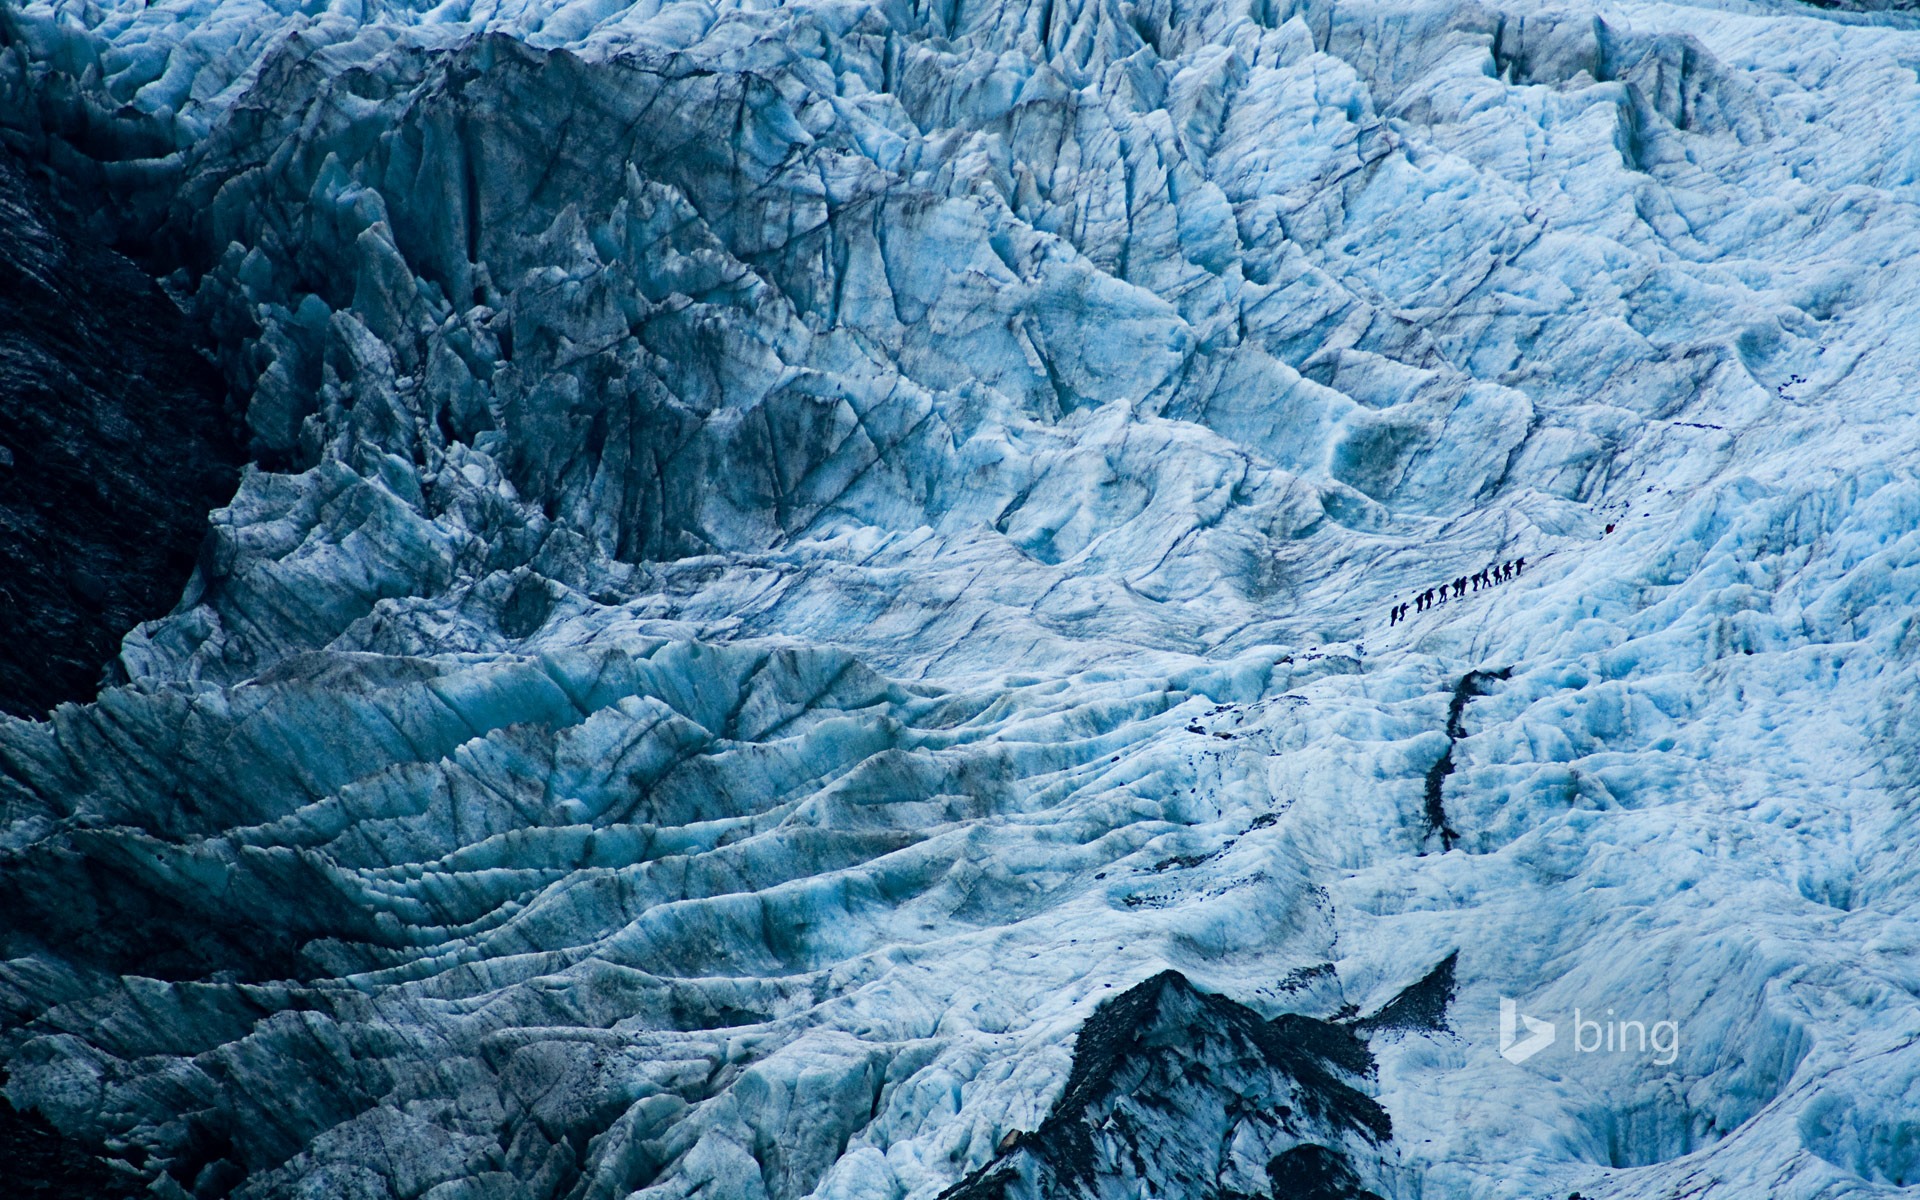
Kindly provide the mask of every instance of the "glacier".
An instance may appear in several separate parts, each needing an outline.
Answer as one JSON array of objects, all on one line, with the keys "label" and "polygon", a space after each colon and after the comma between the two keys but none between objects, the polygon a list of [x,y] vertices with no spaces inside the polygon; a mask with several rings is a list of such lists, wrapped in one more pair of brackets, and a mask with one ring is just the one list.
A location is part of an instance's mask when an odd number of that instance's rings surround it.
[{"label": "glacier", "polygon": [[[89,1155],[131,1196],[382,1200],[1178,1197],[1896,1197],[1920,1185],[1920,413],[1920,18],[1897,4],[1735,0],[638,0],[9,0],[0,7],[0,140],[77,231],[141,264],[201,343],[237,413],[248,465],[209,519],[190,579],[123,638],[92,699],[0,722],[0,1050],[6,1102]],[[1524,558],[1512,577],[1391,617],[1431,588]],[[1556,1032],[1545,1048],[1501,1038],[1503,1002]],[[1671,1059],[1628,1037],[1666,1021],[1678,1032]]]}]

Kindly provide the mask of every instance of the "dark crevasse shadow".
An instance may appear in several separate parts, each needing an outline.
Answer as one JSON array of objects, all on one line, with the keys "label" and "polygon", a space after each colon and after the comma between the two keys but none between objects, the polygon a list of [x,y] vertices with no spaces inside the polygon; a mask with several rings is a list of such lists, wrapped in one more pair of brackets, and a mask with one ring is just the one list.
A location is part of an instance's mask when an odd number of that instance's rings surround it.
[{"label": "dark crevasse shadow", "polygon": [[[128,1200],[137,1194],[137,1188],[79,1142],[62,1135],[37,1112],[16,1110],[0,1093],[0,1179],[6,1183],[6,1195],[21,1200]],[[0,1070],[0,1087],[5,1086],[5,1072]]]},{"label": "dark crevasse shadow", "polygon": [[85,234],[61,214],[20,161],[0,152],[0,712],[36,718],[60,702],[91,700],[123,637],[138,622],[168,614],[180,598],[206,534],[208,513],[233,495],[241,455],[218,372],[198,354],[190,322],[160,288],[133,263]]}]

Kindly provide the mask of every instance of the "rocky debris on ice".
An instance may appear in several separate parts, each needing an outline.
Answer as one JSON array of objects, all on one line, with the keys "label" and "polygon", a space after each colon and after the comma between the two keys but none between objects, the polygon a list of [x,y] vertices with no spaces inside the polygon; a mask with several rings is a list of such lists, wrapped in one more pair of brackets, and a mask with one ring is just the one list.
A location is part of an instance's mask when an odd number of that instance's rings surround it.
[{"label": "rocky debris on ice", "polygon": [[[1919,1180],[1912,604],[1920,583],[1914,396],[1920,289],[1920,35],[1909,16],[1757,2],[1677,3],[890,3],[35,3],[0,12],[0,138],[62,182],[77,223],[167,277],[244,412],[251,461],[173,611],[132,631],[98,702],[0,726],[0,1033],[8,1097],[171,1197],[933,1197],[959,1186],[1117,1196],[1135,1183],[1412,1197],[1892,1196]],[[1360,1123],[1276,1119],[1311,1064],[1258,1030],[1346,1036],[1333,1062]],[[1575,1014],[1679,1026],[1674,1058],[1584,1050]],[[1385,615],[1426,586],[1524,555],[1524,575],[1404,625]],[[1118,996],[1155,1013],[1167,1045],[1101,1057]],[[1503,998],[1561,1034],[1523,1063],[1500,1052]]]}]

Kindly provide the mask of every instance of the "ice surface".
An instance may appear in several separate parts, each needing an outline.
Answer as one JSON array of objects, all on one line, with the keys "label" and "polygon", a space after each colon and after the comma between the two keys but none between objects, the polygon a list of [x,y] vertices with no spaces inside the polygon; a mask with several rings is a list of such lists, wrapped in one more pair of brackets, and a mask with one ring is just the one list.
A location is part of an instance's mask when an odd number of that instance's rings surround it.
[{"label": "ice surface", "polygon": [[[1361,1029],[1374,1066],[1351,1076],[1392,1121],[1355,1184],[1400,1197],[1875,1197],[1920,1184],[1920,880],[1915,879],[1920,281],[1920,22],[1788,4],[1082,0],[994,3],[33,2],[4,12],[0,115],[9,144],[53,166],[92,225],[170,272],[245,406],[254,459],[177,611],[130,634],[101,701],[0,727],[5,1092],[155,1177],[158,1197],[932,1197],[998,1162],[1037,1188],[1064,1177],[1021,1139],[1062,1114],[1080,1033],[1105,1002],[1176,970],[1202,1047],[1255,1045],[1254,1020],[1290,1014]],[[1218,1116],[1218,1172],[1192,1194],[1275,1185],[1276,1126]],[[1677,1023],[1675,1058],[1576,1049],[1580,1018]],[[1147,1194],[1123,1148],[1200,1143],[1163,1105],[1158,1128],[1103,1143],[1098,1196]],[[1560,1029],[1552,1049],[1515,1064],[1497,1043],[1501,997]],[[1389,623],[1416,593],[1524,555],[1519,577]],[[1293,1085],[1201,1055],[1195,1071],[1253,1103]],[[1393,1002],[1450,962],[1443,1019],[1408,1023]]]}]

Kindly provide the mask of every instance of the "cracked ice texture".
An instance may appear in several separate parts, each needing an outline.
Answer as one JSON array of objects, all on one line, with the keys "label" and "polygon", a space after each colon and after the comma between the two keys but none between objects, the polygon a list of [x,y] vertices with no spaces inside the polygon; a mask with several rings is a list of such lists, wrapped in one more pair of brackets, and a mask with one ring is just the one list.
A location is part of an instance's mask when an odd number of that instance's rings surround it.
[{"label": "cracked ice texture", "polygon": [[[1769,4],[1157,3],[277,5],[231,2],[12,9],[0,62],[8,140],[80,180],[95,224],[167,264],[245,406],[255,459],[177,613],[136,629],[100,702],[2,728],[7,1094],[208,1196],[934,1196],[1045,1118],[1096,1003],[1168,968],[1264,1013],[1371,1014],[1457,951],[1452,1030],[1373,1035],[1397,1178],[1433,1196],[1878,1196],[1920,1179],[1913,599],[1920,588],[1914,363],[1920,340],[1920,33],[1910,18]],[[1516,1067],[1494,1045],[1499,996],[1566,1023],[1573,1009],[1682,1025],[1675,1064],[1557,1049]],[[1385,608],[1424,587],[1524,553],[1520,579],[1388,628]],[[1450,852],[1427,817],[1426,779],[1444,754]],[[1446,723],[1461,678],[1505,668],[1504,678]]]}]

